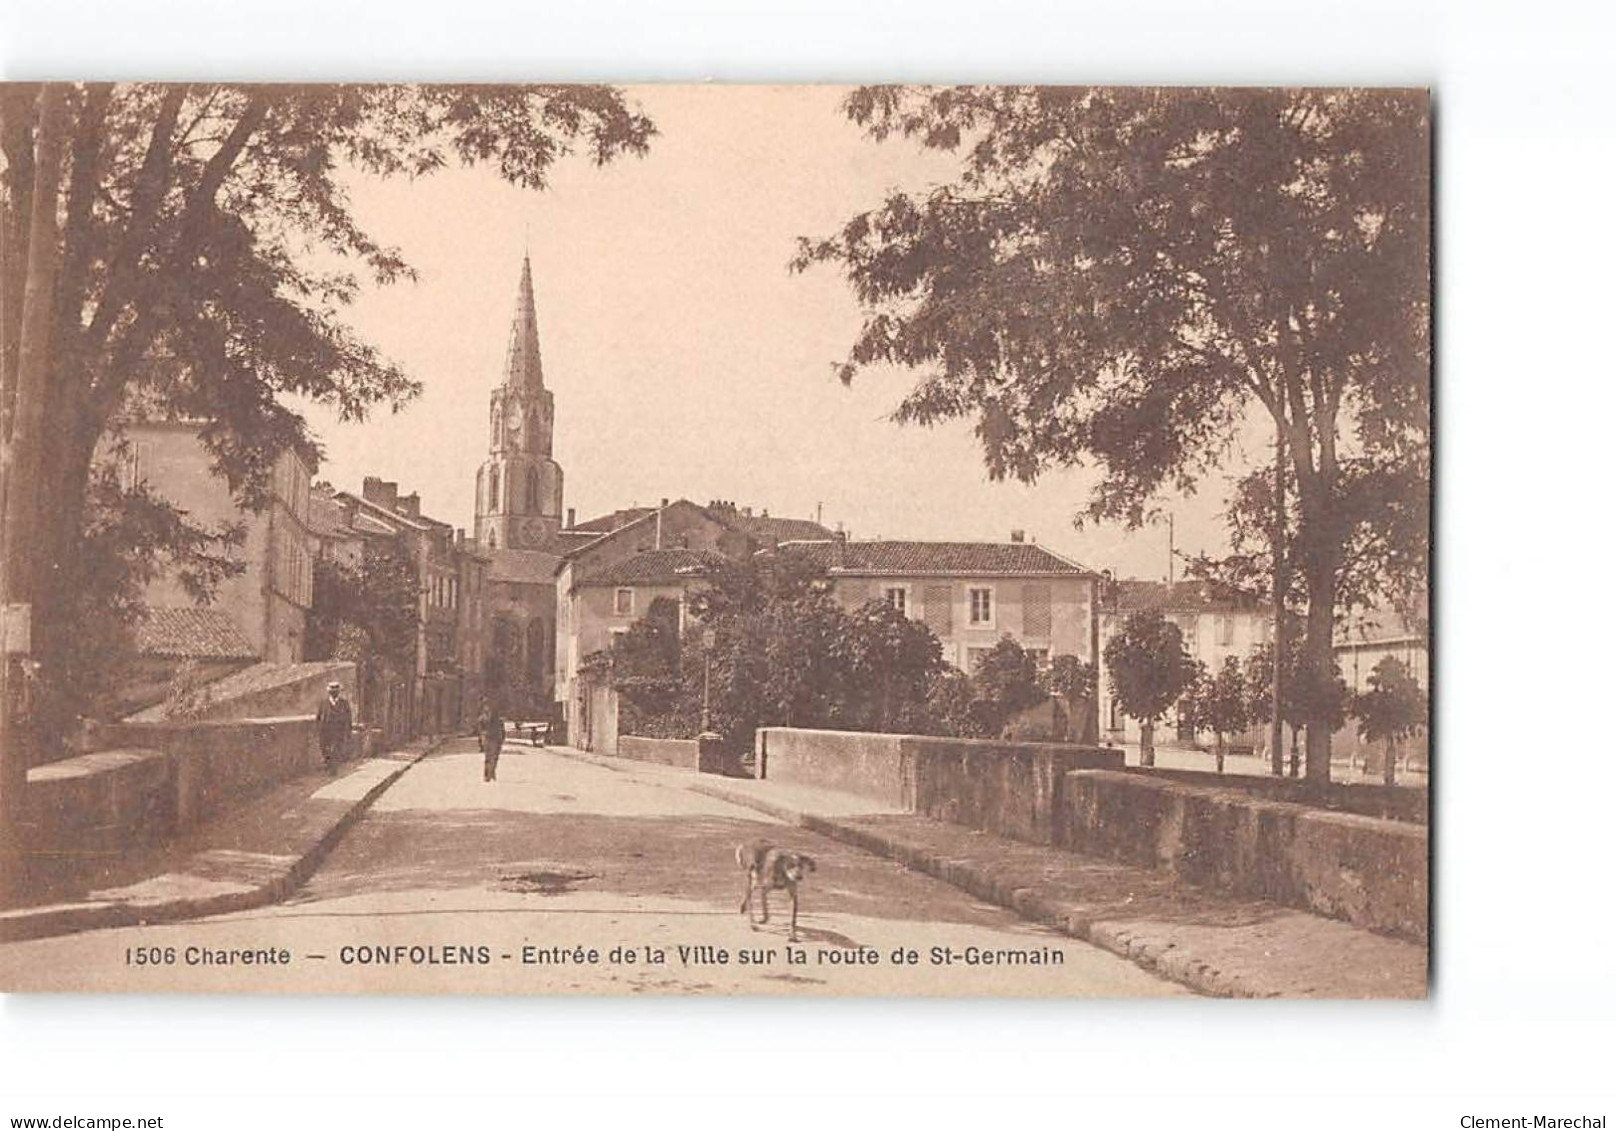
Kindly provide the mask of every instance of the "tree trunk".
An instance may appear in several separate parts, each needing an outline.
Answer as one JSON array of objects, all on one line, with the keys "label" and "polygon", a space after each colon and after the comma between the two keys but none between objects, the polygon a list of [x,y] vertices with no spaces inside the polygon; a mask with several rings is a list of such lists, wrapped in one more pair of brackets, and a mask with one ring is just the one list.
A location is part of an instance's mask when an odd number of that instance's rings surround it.
[{"label": "tree trunk", "polygon": [[1152,721],[1142,720],[1140,724],[1141,739],[1140,737],[1141,765],[1147,767],[1153,767],[1155,763],[1153,735],[1154,725]]},{"label": "tree trunk", "polygon": [[[1305,574],[1308,590],[1308,607],[1305,639],[1303,643],[1303,661],[1311,680],[1328,679],[1335,669],[1333,640],[1335,595],[1339,549],[1319,547],[1309,553]],[[1323,784],[1329,782],[1332,727],[1328,721],[1308,720],[1306,727],[1305,777],[1310,783]]]},{"label": "tree trunk", "polygon": [[[0,592],[0,604],[16,609],[8,618],[16,628],[40,622],[33,609],[39,565],[34,555],[40,513],[50,505],[41,495],[40,475],[45,451],[44,424],[55,303],[54,288],[60,252],[57,207],[65,134],[65,86],[47,83],[40,93],[38,126],[34,139],[35,169],[26,234],[26,265],[15,349],[15,373],[6,373],[3,383],[10,402],[10,433],[0,438]],[[33,757],[35,727],[25,698],[37,680],[33,648],[9,638],[0,657],[0,902],[11,898],[22,888],[22,843],[20,834],[28,769]],[[0,343],[0,356],[10,356],[12,343]]]},{"label": "tree trunk", "polygon": [[1222,733],[1215,733],[1215,746],[1216,772],[1220,775],[1224,773],[1225,767],[1225,743]]},{"label": "tree trunk", "polygon": [[1396,779],[1396,765],[1397,745],[1395,739],[1388,739],[1385,748],[1385,763],[1383,769],[1383,776],[1384,784],[1388,786],[1394,786]]}]

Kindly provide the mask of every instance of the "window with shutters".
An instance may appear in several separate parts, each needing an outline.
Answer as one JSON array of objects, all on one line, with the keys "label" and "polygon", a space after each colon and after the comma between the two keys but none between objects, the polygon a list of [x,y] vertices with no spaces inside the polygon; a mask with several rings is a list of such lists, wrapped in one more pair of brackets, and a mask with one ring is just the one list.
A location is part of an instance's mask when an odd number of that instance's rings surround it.
[{"label": "window with shutters", "polygon": [[1023,632],[1026,637],[1043,639],[1049,637],[1052,632],[1051,599],[1051,585],[1046,583],[1027,583],[1023,589]]},{"label": "window with shutters", "polygon": [[946,639],[952,635],[952,627],[953,591],[951,585],[926,585],[923,595],[923,611],[925,623],[940,640]]},{"label": "window with shutters", "polygon": [[908,586],[890,586],[883,589],[883,599],[900,613],[908,616]]},{"label": "window with shutters", "polygon": [[839,587],[845,608],[853,609],[862,605],[870,598],[870,586],[868,582],[861,580],[847,580],[839,583]]}]

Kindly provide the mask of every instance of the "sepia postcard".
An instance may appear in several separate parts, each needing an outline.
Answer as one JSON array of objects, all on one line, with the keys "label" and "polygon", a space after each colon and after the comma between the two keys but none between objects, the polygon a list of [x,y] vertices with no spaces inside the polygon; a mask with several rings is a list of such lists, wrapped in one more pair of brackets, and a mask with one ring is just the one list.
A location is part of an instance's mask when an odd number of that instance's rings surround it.
[{"label": "sepia postcard", "polygon": [[1431,105],[1425,90],[1039,86],[319,85],[43,82],[0,87],[0,991],[1415,998],[1427,995],[1430,911]]}]

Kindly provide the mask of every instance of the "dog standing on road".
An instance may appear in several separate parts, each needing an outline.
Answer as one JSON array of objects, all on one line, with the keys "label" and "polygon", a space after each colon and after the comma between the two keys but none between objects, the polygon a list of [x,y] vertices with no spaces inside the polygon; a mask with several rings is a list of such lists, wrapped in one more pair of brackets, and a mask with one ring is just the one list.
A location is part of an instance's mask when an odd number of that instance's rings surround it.
[{"label": "dog standing on road", "polygon": [[757,924],[752,917],[751,902],[754,889],[760,893],[763,924],[769,921],[768,896],[770,891],[784,889],[791,898],[791,922],[789,940],[798,942],[797,923],[799,901],[798,888],[806,874],[815,870],[815,861],[808,855],[779,848],[761,840],[736,847],[737,864],[747,873],[747,887],[740,911],[748,916],[749,923],[756,929]]}]

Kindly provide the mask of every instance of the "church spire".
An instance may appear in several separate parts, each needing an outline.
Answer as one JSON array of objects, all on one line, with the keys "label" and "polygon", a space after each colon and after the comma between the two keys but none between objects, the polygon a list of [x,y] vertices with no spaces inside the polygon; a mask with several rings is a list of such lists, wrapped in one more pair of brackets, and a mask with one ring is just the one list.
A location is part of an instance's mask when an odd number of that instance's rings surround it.
[{"label": "church spire", "polygon": [[535,303],[530,260],[525,251],[515,312],[508,347],[504,383],[509,387],[537,390],[544,388],[542,365],[537,332]]}]

